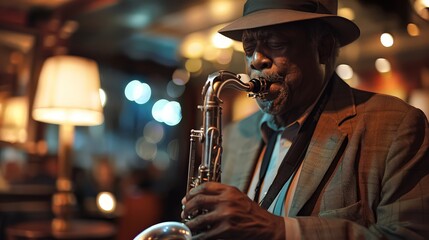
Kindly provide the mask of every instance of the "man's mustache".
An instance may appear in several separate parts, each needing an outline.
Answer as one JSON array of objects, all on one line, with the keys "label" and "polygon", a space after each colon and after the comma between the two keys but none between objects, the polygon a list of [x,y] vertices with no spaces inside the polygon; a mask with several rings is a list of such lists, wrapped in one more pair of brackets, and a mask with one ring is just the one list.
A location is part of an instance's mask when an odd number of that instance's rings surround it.
[{"label": "man's mustache", "polygon": [[279,82],[283,82],[284,80],[284,76],[280,74],[276,73],[272,73],[268,74],[264,73],[254,73],[256,74],[252,74],[251,77],[252,79],[255,78],[257,79],[262,78],[268,81],[269,82],[274,83]]}]

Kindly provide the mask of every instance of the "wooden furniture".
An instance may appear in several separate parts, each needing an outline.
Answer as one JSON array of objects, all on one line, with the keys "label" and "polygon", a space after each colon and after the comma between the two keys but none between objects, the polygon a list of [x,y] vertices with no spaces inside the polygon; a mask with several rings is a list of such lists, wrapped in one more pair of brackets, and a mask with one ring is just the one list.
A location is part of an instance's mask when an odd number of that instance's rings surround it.
[{"label": "wooden furniture", "polygon": [[51,225],[51,221],[36,221],[20,223],[7,228],[7,239],[10,240],[77,240],[112,240],[116,239],[116,230],[113,224],[100,221],[78,220],[71,220],[70,230],[67,231],[57,232],[52,231]]}]

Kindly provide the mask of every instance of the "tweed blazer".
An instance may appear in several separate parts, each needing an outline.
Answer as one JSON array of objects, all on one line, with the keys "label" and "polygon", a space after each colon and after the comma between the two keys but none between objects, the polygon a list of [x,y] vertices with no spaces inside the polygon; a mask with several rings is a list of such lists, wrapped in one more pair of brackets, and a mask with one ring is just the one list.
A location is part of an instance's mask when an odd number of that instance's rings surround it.
[{"label": "tweed blazer", "polygon": [[[304,159],[295,192],[287,218],[294,218],[298,223],[298,232],[302,239],[429,239],[429,129],[427,119],[421,110],[415,108],[394,97],[362,91],[351,88],[336,75],[330,80],[334,81],[332,93],[315,129]],[[262,147],[262,142],[259,123],[263,113],[258,112],[243,120],[231,124],[225,128],[224,135],[222,171],[222,182],[234,186],[246,192]]]}]

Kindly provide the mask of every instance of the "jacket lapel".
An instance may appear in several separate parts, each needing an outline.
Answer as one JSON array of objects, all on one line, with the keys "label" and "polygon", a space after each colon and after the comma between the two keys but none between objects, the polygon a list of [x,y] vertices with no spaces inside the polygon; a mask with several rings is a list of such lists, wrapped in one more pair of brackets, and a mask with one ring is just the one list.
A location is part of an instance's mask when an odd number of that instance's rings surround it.
[{"label": "jacket lapel", "polygon": [[262,115],[261,111],[238,123],[236,134],[231,134],[228,140],[229,144],[225,146],[226,148],[222,166],[222,182],[235,186],[245,192],[247,191],[247,188],[253,175],[255,165],[259,156],[262,138],[260,132],[259,127],[248,127],[251,126],[258,126]]},{"label": "jacket lapel", "polygon": [[356,114],[355,107],[350,87],[336,76],[331,80],[335,81],[333,90],[330,98],[320,118],[302,164],[302,167],[289,212],[288,216],[296,216],[315,192],[342,146],[347,136],[345,132],[341,130],[340,125],[348,118]]},{"label": "jacket lapel", "polygon": [[238,178],[233,181],[237,183],[237,187],[247,193],[249,183],[252,178],[254,170],[255,165],[257,160],[258,159],[254,157],[259,155],[261,140],[259,139],[249,139],[247,138],[242,141],[245,147],[237,151],[238,155],[237,159],[239,163],[237,166],[240,170],[241,174],[236,174],[235,177]]}]

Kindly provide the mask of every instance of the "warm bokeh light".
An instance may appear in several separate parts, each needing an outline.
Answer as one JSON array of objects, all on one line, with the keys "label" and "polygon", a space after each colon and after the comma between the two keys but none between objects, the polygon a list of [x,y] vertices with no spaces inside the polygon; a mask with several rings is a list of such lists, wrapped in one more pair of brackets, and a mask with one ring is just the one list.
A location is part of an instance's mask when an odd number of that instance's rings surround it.
[{"label": "warm bokeh light", "polygon": [[229,48],[233,45],[233,40],[224,36],[217,32],[212,33],[211,42],[212,43],[214,47],[222,49]]},{"label": "warm bokeh light", "polygon": [[173,72],[172,77],[172,81],[177,85],[184,85],[189,81],[190,77],[190,73],[184,69],[177,69]]},{"label": "warm bokeh light", "polygon": [[380,37],[380,41],[383,46],[385,47],[389,47],[393,46],[394,42],[394,40],[393,36],[389,33],[383,33]]},{"label": "warm bokeh light", "polygon": [[185,63],[185,67],[188,72],[194,73],[200,71],[202,67],[202,60],[200,59],[187,59]]},{"label": "warm bokeh light", "polygon": [[408,102],[415,107],[416,107],[420,109],[424,112],[428,119],[429,119],[429,91],[426,89],[416,89],[411,92]]},{"label": "warm bokeh light", "polygon": [[22,143],[26,142],[27,138],[28,111],[29,106],[29,102],[27,98],[23,96],[21,97],[12,97],[5,100],[1,103],[0,122],[0,139],[4,141],[9,142],[16,143],[14,142]]},{"label": "warm bokeh light", "polygon": [[209,9],[210,15],[213,19],[217,19],[217,21],[222,22],[228,21],[230,16],[234,14],[236,3],[235,5],[234,1],[228,0],[211,0],[209,3]]},{"label": "warm bokeh light", "polygon": [[79,28],[79,24],[77,21],[73,20],[67,20],[63,25],[60,30],[59,38],[66,39],[73,35],[78,29]]},{"label": "warm bokeh light", "polygon": [[102,107],[104,107],[107,101],[107,96],[104,90],[100,88],[99,91],[101,103]]},{"label": "warm bokeh light", "polygon": [[378,93],[385,94],[397,97],[403,100],[406,98],[408,85],[407,80],[403,79],[402,75],[398,72],[392,71],[387,72],[382,74],[376,74],[369,85],[365,85],[369,82],[362,81],[359,87],[360,89]]},{"label": "warm bokeh light", "polygon": [[407,26],[407,31],[409,35],[415,37],[415,36],[419,36],[420,35],[420,31],[419,27],[415,24],[413,23],[409,23]]},{"label": "warm bokeh light", "polygon": [[344,7],[343,8],[339,8],[338,11],[338,15],[348,19],[350,20],[354,20],[355,19],[355,15],[353,9]]},{"label": "warm bokeh light", "polygon": [[232,104],[232,119],[233,121],[237,121],[251,115],[253,113],[254,113],[259,110],[259,108],[255,100],[246,96],[246,94],[238,94],[234,100]]},{"label": "warm bokeh light", "polygon": [[113,194],[109,192],[100,192],[97,196],[96,198],[97,204],[98,209],[102,212],[105,213],[111,213],[115,211],[116,207],[116,200]]},{"label": "warm bokeh light", "polygon": [[206,36],[202,33],[192,33],[185,37],[180,47],[180,51],[182,56],[186,58],[198,58],[202,57],[206,43]]},{"label": "warm bokeh light", "polygon": [[414,2],[414,9],[417,14],[421,17],[427,20],[429,20],[429,1],[427,0],[417,0],[415,1]]},{"label": "warm bokeh light", "polygon": [[225,49],[223,49],[215,48],[214,46],[210,45],[206,47],[204,52],[203,59],[207,61],[212,62],[216,61],[217,58],[221,51]]},{"label": "warm bokeh light", "polygon": [[244,54],[244,49],[242,43],[243,42],[235,41],[233,43],[233,49],[238,52],[243,52]]},{"label": "warm bokeh light", "polygon": [[342,79],[347,80],[352,78],[354,74],[353,71],[353,70],[350,65],[345,64],[341,64],[337,66],[336,71],[337,73]]},{"label": "warm bokeh light", "polygon": [[234,51],[230,48],[226,49],[221,49],[219,53],[216,58],[216,61],[217,63],[225,65],[230,63],[232,59],[233,52]]},{"label": "warm bokeh light", "polygon": [[391,67],[390,63],[387,59],[383,58],[377,58],[375,62],[375,66],[378,72],[383,73],[389,72],[391,71]]}]

